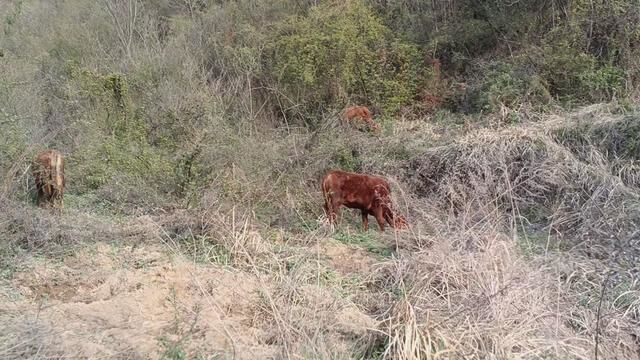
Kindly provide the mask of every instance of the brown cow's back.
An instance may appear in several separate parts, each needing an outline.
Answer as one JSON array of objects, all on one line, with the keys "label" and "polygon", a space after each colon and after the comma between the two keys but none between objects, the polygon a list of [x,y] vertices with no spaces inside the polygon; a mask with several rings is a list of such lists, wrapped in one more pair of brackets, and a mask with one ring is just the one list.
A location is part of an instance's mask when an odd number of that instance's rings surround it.
[{"label": "brown cow's back", "polygon": [[372,119],[372,116],[370,111],[367,107],[363,106],[351,106],[344,109],[344,117],[349,121],[355,118],[368,119]]},{"label": "brown cow's back", "polygon": [[34,159],[32,163],[32,171],[37,193],[37,201],[39,206],[48,205],[58,206],[62,210],[63,204],[63,196],[65,184],[64,171],[64,159],[61,153],[55,150],[47,150],[38,154]]},{"label": "brown cow's back", "polygon": [[382,187],[388,191],[389,185],[387,181],[383,178],[378,176],[355,173],[338,170],[330,170],[325,176],[323,180],[323,189],[326,193],[332,186],[334,190],[339,189],[340,191],[339,197],[346,202],[345,204],[354,202],[356,196],[360,195],[364,197],[368,200],[374,195],[365,190],[377,187]]}]

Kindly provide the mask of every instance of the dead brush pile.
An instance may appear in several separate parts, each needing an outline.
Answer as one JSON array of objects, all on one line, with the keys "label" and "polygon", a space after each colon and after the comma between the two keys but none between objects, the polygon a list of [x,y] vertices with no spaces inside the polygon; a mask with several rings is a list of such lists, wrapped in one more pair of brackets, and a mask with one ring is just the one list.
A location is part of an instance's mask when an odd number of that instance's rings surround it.
[{"label": "dead brush pile", "polygon": [[[0,237],[3,241],[0,246],[3,255],[14,255],[24,251],[42,254],[53,257],[61,256],[70,253],[79,245],[85,243],[92,243],[100,241],[109,242],[119,241],[134,237],[135,231],[119,223],[110,221],[91,214],[87,214],[66,210],[63,214],[57,215],[51,214],[48,210],[37,208],[31,205],[8,198],[0,199],[0,212],[3,216],[0,220]],[[0,257],[0,262],[7,259]]]},{"label": "dead brush pile", "polygon": [[[640,218],[640,189],[633,185],[630,169],[636,164],[634,159],[623,160],[614,153],[604,151],[602,146],[585,137],[580,144],[563,142],[558,135],[565,128],[523,127],[506,129],[498,132],[487,130],[468,136],[445,146],[434,148],[411,161],[407,173],[410,184],[418,196],[435,200],[454,213],[473,214],[473,218],[465,218],[471,222],[485,220],[492,215],[503,214],[505,227],[528,233],[538,231],[556,234],[563,242],[556,245],[562,248],[580,248],[594,258],[609,258],[613,253],[622,261],[621,250],[637,248],[636,224]],[[636,253],[624,261],[628,264],[637,263],[640,254]]]},{"label": "dead brush pile", "polygon": [[[495,131],[484,130],[459,139],[448,145],[434,148],[410,161],[404,176],[414,195],[411,207],[422,223],[418,227],[426,230],[416,238],[417,249],[382,265],[371,280],[378,291],[399,294],[381,317],[384,335],[380,353],[385,358],[464,358],[468,357],[525,358],[551,357],[584,359],[593,357],[596,347],[600,358],[634,358],[640,354],[640,292],[638,272],[639,259],[637,222],[640,218],[638,197],[640,190],[618,170],[623,166],[634,166],[634,159],[623,153],[615,154],[599,136],[584,136],[578,142],[560,135],[579,125],[555,122]],[[607,128],[619,130],[640,120],[620,117],[598,123],[600,134]]]},{"label": "dead brush pile", "polygon": [[618,176],[625,185],[640,189],[640,120],[637,115],[627,115],[620,117],[602,116],[597,118],[592,117],[579,117],[574,121],[572,126],[563,127],[552,132],[554,139],[566,146],[582,161],[589,161],[589,155],[593,152],[588,150],[595,149],[605,157],[612,173]]},{"label": "dead brush pile", "polygon": [[592,359],[596,346],[601,359],[635,358],[640,350],[640,328],[638,320],[640,305],[638,283],[627,280],[625,284],[609,285],[603,297],[600,291],[608,276],[599,263],[578,256],[553,253],[545,256],[522,256],[517,242],[496,228],[491,228],[490,222],[474,229],[447,231],[443,228],[433,239],[433,246],[388,262],[381,266],[373,277],[377,291],[395,299],[381,316],[382,324],[378,328],[386,335],[379,338],[379,355],[386,359],[412,359],[513,358],[534,359],[541,358]]}]

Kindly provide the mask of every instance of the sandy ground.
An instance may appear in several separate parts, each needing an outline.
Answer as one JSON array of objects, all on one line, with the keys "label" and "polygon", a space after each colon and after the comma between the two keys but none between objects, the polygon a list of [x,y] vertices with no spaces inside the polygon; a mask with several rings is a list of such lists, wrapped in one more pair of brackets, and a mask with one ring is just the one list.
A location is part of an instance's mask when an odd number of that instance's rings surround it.
[{"label": "sandy ground", "polygon": [[[0,322],[8,325],[0,333],[0,340],[10,346],[0,350],[0,358],[12,358],[48,356],[71,358],[148,358],[171,357],[174,351],[181,351],[189,357],[243,359],[275,359],[284,357],[283,326],[291,326],[291,333],[298,333],[296,322],[309,316],[321,316],[316,325],[333,336],[332,344],[341,344],[344,352],[349,352],[348,342],[358,338],[377,325],[374,321],[350,303],[311,286],[298,289],[305,301],[291,305],[271,274],[260,275],[217,265],[195,263],[170,251],[162,244],[147,244],[135,246],[118,246],[99,242],[86,247],[61,261],[31,257],[3,288],[0,300]],[[334,242],[328,242],[313,247],[321,262],[341,274],[367,273],[375,260],[361,249]]]}]

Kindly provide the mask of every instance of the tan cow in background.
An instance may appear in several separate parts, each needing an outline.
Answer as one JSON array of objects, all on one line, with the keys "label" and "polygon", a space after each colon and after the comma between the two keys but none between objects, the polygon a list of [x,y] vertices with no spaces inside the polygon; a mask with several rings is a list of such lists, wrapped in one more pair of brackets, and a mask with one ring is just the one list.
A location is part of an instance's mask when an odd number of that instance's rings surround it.
[{"label": "tan cow in background", "polygon": [[64,159],[61,153],[55,150],[47,150],[38,154],[34,159],[32,163],[32,172],[34,179],[37,195],[37,202],[38,206],[45,207],[53,206],[61,211],[63,207],[63,197],[65,184],[64,171]]}]

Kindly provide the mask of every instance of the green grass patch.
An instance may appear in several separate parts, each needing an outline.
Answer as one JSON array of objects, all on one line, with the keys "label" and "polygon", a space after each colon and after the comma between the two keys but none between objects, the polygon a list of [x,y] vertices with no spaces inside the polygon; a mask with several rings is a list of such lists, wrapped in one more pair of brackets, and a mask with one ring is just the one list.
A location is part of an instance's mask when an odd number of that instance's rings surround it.
[{"label": "green grass patch", "polygon": [[381,242],[378,236],[374,235],[373,230],[367,232],[349,233],[341,231],[337,232],[334,236],[335,239],[343,243],[348,244],[356,245],[364,249],[373,254],[383,257],[390,257],[393,251],[389,245]]},{"label": "green grass patch", "polygon": [[201,235],[199,234],[187,236],[177,241],[180,245],[181,250],[190,257],[199,263],[211,264],[215,264],[223,266],[228,266],[233,262],[233,257],[230,251],[224,246],[222,244],[216,243],[214,239],[207,235]]}]

